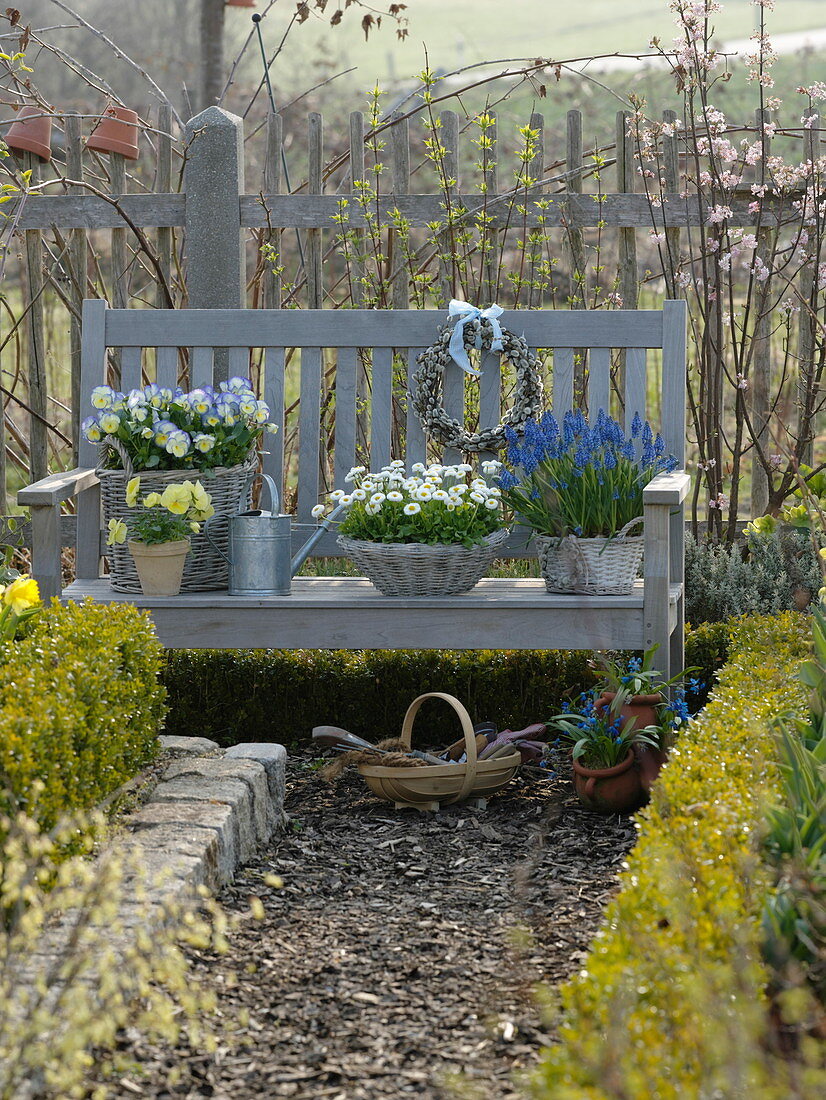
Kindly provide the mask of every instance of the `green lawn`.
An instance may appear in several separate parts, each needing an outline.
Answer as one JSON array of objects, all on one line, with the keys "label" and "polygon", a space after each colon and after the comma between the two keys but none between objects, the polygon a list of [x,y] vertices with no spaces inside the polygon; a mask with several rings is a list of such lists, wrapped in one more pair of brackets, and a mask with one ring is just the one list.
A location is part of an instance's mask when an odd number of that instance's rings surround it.
[{"label": "green lawn", "polygon": [[[393,22],[388,21],[366,41],[360,27],[361,9],[350,7],[338,28],[329,27],[330,14],[344,4],[329,4],[324,18],[313,17],[292,31],[276,79],[284,97],[306,89],[308,70],[330,66],[335,70],[358,65],[358,84],[365,88],[377,78],[384,84],[393,79],[404,79],[422,70],[426,45],[431,68],[451,69],[487,60],[544,56],[562,59],[616,52],[644,52],[653,35],[669,45],[675,31],[667,0],[639,0],[635,5],[616,0],[580,0],[573,8],[553,0],[407,0],[408,38],[397,42]],[[769,29],[775,33],[812,29],[826,24],[823,0],[781,0],[774,13],[768,13]],[[718,36],[723,40],[748,37],[754,28],[755,9],[750,0],[725,0],[714,21]],[[292,15],[293,5],[273,8],[262,25],[268,47],[275,47]],[[229,10],[227,18],[228,42],[241,41],[248,30],[247,20]]]}]

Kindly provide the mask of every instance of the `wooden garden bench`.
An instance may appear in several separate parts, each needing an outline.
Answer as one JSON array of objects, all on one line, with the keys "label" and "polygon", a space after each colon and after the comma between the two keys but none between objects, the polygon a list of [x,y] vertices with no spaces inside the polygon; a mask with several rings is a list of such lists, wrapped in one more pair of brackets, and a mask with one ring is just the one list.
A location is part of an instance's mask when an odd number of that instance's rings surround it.
[{"label": "wooden garden bench", "polygon": [[[684,502],[690,479],[681,471],[657,477],[644,491],[645,573],[630,596],[548,595],[541,579],[484,579],[469,593],[454,597],[385,598],[364,577],[300,577],[293,580],[291,595],[267,598],[236,597],[223,590],[152,599],[113,592],[101,567],[105,551],[95,447],[83,441],[77,469],[50,476],[18,492],[18,502],[32,510],[33,570],[44,595],[76,600],[87,596],[104,603],[127,601],[150,610],[161,641],[169,648],[338,648],[643,649],[659,642],[657,664],[667,676],[683,666]],[[284,431],[266,438],[265,471],[295,491],[297,523],[311,523],[311,508],[355,465],[358,426],[368,419],[372,469],[400,456],[409,464],[425,458],[425,438],[414,414],[399,403],[419,350],[435,341],[444,311],[322,310],[115,310],[98,300],[88,300],[83,310],[81,391],[85,416],[92,388],[105,380],[108,349],[121,348],[122,390],[140,386],[147,378],[172,386],[179,381],[179,348],[190,348],[188,388],[212,382],[214,362],[230,376],[250,374],[250,349],[262,349],[262,396],[281,425],[293,375],[300,396],[298,465],[285,470]],[[532,348],[553,349],[552,406],[557,417],[572,405],[575,357],[588,348],[588,408],[610,407],[612,353],[625,349],[622,402],[629,422],[635,410],[648,417],[682,467],[685,453],[685,304],[668,300],[661,311],[513,311],[503,313],[500,323],[526,338]],[[77,525],[76,582],[60,589],[60,516],[62,502],[76,499]],[[499,356],[486,352],[479,392],[480,420],[485,426],[501,419]],[[332,417],[335,426],[330,485],[321,485],[320,471],[326,448],[321,436],[322,393],[329,394],[333,369],[335,399]],[[452,364],[445,373],[444,403],[449,414],[462,416],[465,375]],[[529,557],[524,533],[516,532],[509,543],[511,557]],[[340,553],[331,534],[315,548],[317,557]],[[356,398],[367,379],[370,395],[367,416]],[[391,454],[391,440],[405,438],[405,454]],[[296,528],[294,549],[304,543],[309,528]]]}]

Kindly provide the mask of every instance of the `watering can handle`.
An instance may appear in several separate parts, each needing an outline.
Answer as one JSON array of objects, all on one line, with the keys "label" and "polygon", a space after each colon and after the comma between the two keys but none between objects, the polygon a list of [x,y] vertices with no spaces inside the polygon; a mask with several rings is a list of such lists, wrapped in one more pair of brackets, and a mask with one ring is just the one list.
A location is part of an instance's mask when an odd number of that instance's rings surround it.
[{"label": "watering can handle", "polygon": [[269,475],[263,472],[255,471],[248,476],[241,494],[237,514],[240,514],[244,509],[247,499],[247,493],[258,477],[267,483],[270,495],[273,515],[278,515],[280,511],[280,503],[278,491],[273,478]]},{"label": "watering can handle", "polygon": [[[276,516],[280,512],[279,495],[274,481],[269,475],[256,471],[247,478],[240,496],[237,515],[244,510],[248,496],[248,492],[256,478],[261,478],[268,484],[273,512]],[[217,519],[226,517],[212,516],[204,525],[202,531],[208,543],[231,566],[231,560],[221,547],[214,541],[208,527]]]}]

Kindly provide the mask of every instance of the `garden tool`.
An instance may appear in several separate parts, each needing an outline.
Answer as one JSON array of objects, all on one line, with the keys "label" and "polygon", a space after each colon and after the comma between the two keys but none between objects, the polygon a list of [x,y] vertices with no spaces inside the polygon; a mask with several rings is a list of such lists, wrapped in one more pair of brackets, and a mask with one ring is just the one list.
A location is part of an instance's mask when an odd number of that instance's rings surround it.
[{"label": "garden tool", "polygon": [[[488,743],[496,737],[496,728],[493,722],[482,722],[473,726],[476,735],[477,753],[481,753]],[[445,751],[440,754],[442,760],[458,760],[465,753],[465,740],[462,738],[449,746]]]},{"label": "garden tool", "polygon": [[480,759],[489,759],[496,748],[503,744],[508,745],[520,740],[527,741],[533,743],[547,735],[547,727],[545,723],[536,723],[517,731],[505,730],[498,733],[495,739],[489,743],[485,749],[480,753]]},{"label": "garden tool", "polygon": [[[323,747],[329,747],[339,751],[346,751],[362,749],[382,753],[386,751],[378,748],[364,739],[341,728],[332,726],[316,726],[312,732],[312,739]],[[430,754],[410,749],[407,754],[432,764],[443,764],[443,760]]]}]

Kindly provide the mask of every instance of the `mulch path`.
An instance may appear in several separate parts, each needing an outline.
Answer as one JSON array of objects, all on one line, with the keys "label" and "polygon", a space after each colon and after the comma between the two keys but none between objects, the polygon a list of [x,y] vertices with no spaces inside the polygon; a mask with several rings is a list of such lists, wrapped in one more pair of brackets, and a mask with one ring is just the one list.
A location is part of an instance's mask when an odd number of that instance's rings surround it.
[{"label": "mulch path", "polygon": [[[287,808],[292,824],[257,862],[244,868],[220,900],[228,911],[244,911],[252,894],[264,901],[265,920],[244,922],[233,934],[230,954],[220,957],[192,952],[194,978],[219,992],[223,1017],[244,1019],[235,1039],[210,1056],[182,1045],[172,1051],[137,1039],[120,1052],[138,1063],[122,1084],[131,1094],[159,1097],[289,1097],[295,1100],[378,1100],[413,1095],[432,1100],[468,1097],[484,1100],[514,1100],[522,1096],[513,1074],[531,1069],[550,1035],[533,995],[535,983],[558,984],[581,966],[636,830],[628,818],[598,816],[580,807],[568,778],[547,778],[535,769],[514,781],[482,811],[456,806],[428,815],[376,801],[357,774],[348,772],[332,786],[322,780],[310,755],[289,761]],[[267,888],[262,878],[272,871],[283,877],[283,889]]]}]

